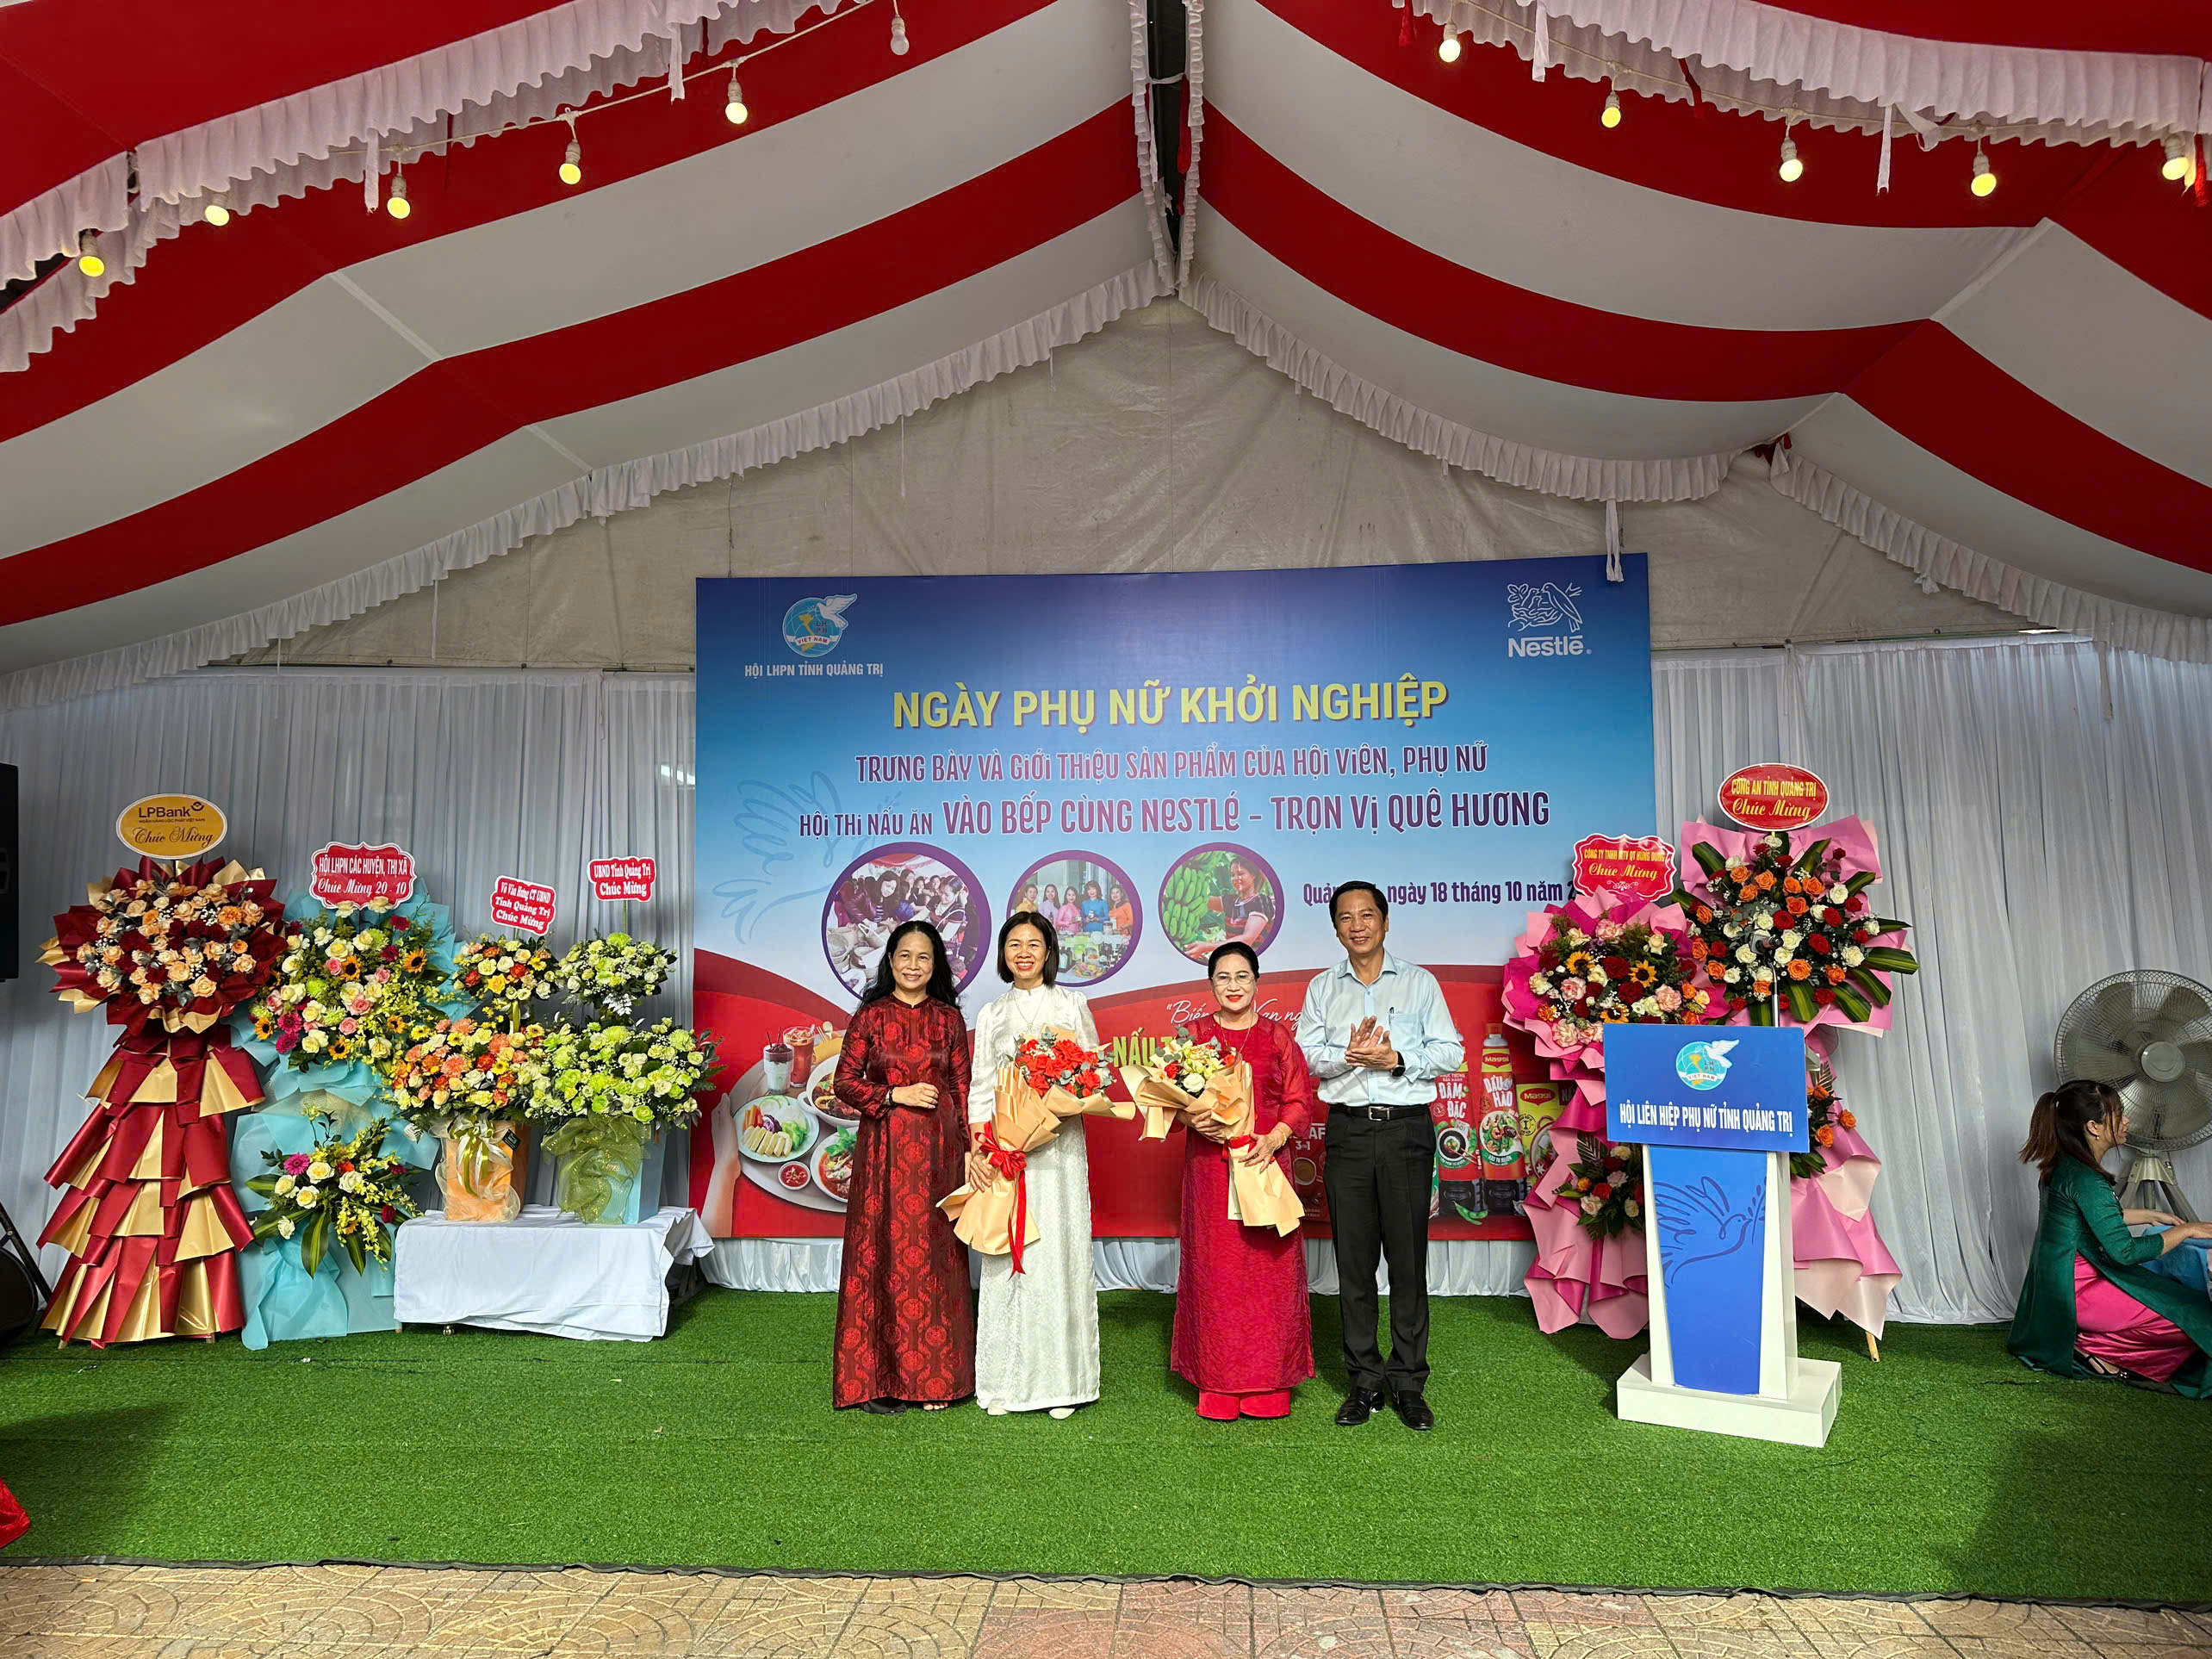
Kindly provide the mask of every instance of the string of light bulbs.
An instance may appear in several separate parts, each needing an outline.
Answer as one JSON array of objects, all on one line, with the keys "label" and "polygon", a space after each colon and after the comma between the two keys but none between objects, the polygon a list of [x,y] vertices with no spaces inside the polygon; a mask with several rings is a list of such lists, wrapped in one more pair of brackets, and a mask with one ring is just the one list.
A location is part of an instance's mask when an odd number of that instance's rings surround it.
[{"label": "string of light bulbs", "polygon": [[[562,184],[573,188],[583,183],[583,154],[578,122],[643,98],[664,96],[680,99],[689,84],[728,72],[724,113],[730,126],[743,127],[750,118],[740,82],[740,67],[811,34],[857,16],[877,0],[854,0],[852,3],[739,55],[686,71],[679,57],[666,77],[600,102],[509,122],[476,133],[453,133],[416,145],[370,143],[326,152],[328,157],[390,157],[393,170],[382,203],[389,217],[402,221],[413,213],[404,170],[408,162],[451,147],[557,123],[567,126],[569,136],[556,175]],[[80,231],[75,262],[83,276],[97,278],[108,270],[97,229]],[[904,57],[912,50],[899,0],[889,0],[892,14],[888,48],[894,56]],[[204,223],[220,229],[233,217],[226,191],[207,195],[200,214]]]},{"label": "string of light bulbs", "polygon": [[[1678,79],[1618,61],[1572,42],[1539,35],[1536,19],[1544,16],[1539,6],[1528,21],[1476,0],[1462,0],[1469,10],[1494,20],[1508,34],[1526,37],[1531,60],[1549,51],[1571,55],[1602,68],[1606,94],[1598,118],[1608,131],[1620,127],[1625,116],[1614,80],[1640,81],[1732,113],[1756,112],[1784,122],[1777,171],[1783,183],[1793,183],[1802,178],[1806,168],[1789,130],[1799,121],[1815,119],[1815,112],[1730,94],[1708,94],[1685,73]],[[2041,130],[2041,122],[1972,123],[1960,127],[1955,135],[1973,140],[1975,152],[1967,187],[1979,198],[1992,195],[1999,182],[1983,146],[1987,140],[2031,134]],[[2204,140],[2177,134],[2165,138],[2160,173],[2165,181],[2188,185],[2196,183],[2203,171]],[[1437,50],[1439,60],[1448,65],[1457,62],[1463,52],[1458,32],[1447,23]],[[1886,134],[1879,189],[1886,190]]]}]

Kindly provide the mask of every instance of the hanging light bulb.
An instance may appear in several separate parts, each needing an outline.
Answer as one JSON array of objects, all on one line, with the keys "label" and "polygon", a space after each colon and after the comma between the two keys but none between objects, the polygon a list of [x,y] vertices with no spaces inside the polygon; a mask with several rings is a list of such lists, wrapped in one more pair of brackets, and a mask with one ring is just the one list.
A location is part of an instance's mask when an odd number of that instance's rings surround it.
[{"label": "hanging light bulb", "polygon": [[408,200],[406,180],[402,172],[395,169],[385,203],[388,213],[396,220],[406,220],[411,212],[411,205]]},{"label": "hanging light bulb", "polygon": [[220,227],[227,224],[232,215],[223,195],[217,194],[208,197],[202,208],[202,215],[205,222],[213,227]]},{"label": "hanging light bulb", "polygon": [[1793,140],[1786,137],[1781,145],[1779,175],[1783,182],[1793,183],[1802,177],[1805,168]]},{"label": "hanging light bulb", "polygon": [[558,169],[559,178],[564,185],[574,186],[581,183],[583,176],[581,165],[581,142],[572,136],[566,147],[563,159]]},{"label": "hanging light bulb", "polygon": [[77,264],[83,275],[88,277],[97,277],[104,274],[107,266],[99,251],[97,230],[85,229],[79,233]]},{"label": "hanging light bulb", "polygon": [[2170,182],[2181,182],[2188,178],[2191,171],[2188,140],[2181,135],[2170,135],[2164,141],[2164,159],[2161,168],[2161,177]]},{"label": "hanging light bulb", "polygon": [[904,21],[898,8],[897,0],[893,0],[893,13],[889,48],[894,56],[905,57],[910,49]]},{"label": "hanging light bulb", "polygon": [[1970,189],[1973,194],[1978,197],[1985,197],[1993,193],[1998,185],[1998,177],[1991,169],[1988,158],[1978,149],[1973,164]]},{"label": "hanging light bulb", "polygon": [[1618,127],[1621,123],[1623,117],[1622,107],[1616,93],[1609,90],[1600,118],[1602,126],[1609,129]]},{"label": "hanging light bulb", "polygon": [[1461,57],[1462,47],[1457,34],[1448,31],[1444,34],[1438,49],[1438,54],[1441,61],[1448,65],[1454,63]]},{"label": "hanging light bulb", "polygon": [[726,120],[732,125],[743,125],[749,118],[749,110],[743,102],[736,68],[733,65],[729,85],[724,111]]}]

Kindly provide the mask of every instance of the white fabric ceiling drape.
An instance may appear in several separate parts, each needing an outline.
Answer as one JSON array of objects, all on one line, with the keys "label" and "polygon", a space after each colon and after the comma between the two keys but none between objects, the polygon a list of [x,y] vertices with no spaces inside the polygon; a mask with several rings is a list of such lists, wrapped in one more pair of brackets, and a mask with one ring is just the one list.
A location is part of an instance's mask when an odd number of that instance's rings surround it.
[{"label": "white fabric ceiling drape", "polygon": [[[1908,1320],[1994,1320],[2009,1316],[2034,1221],[2033,1179],[2015,1159],[2029,1103],[2053,1081],[2049,1034],[2072,995],[2101,976],[2135,965],[2212,979],[2212,668],[2109,653],[2072,639],[2027,639],[1661,656],[1654,666],[1656,767],[1662,831],[1698,816],[1720,776],[1752,760],[1809,764],[1880,834],[1886,910],[1911,919],[1925,969],[1901,987],[1892,1032],[1842,1044],[1844,1093],[1886,1164],[1874,1211],[1905,1273],[1896,1312]],[[203,792],[231,813],[229,851],[295,885],[326,840],[394,839],[415,853],[431,896],[450,905],[463,930],[486,927],[485,898],[497,876],[522,875],[560,888],[556,946],[587,929],[631,926],[688,954],[693,688],[687,675],[292,670],[210,672],[0,718],[0,756],[22,768],[25,935],[34,942],[87,879],[121,860],[110,826],[120,805],[157,789]],[[47,973],[27,960],[24,979],[0,988],[0,1202],[34,1234],[52,1209],[41,1174],[78,1124],[111,1033],[96,1017],[70,1016],[47,993]],[[721,1251],[722,1277],[793,1288],[834,1283],[834,1245]],[[621,916],[585,897],[589,858],[631,851],[661,859],[656,899]],[[1438,1287],[1464,1295],[1515,1288],[1526,1246],[1476,1245],[1438,1252]],[[1103,1283],[1171,1284],[1171,1243],[1109,1240],[1099,1250]],[[2177,1160],[2201,1207],[2212,1202],[2212,1147]]]}]

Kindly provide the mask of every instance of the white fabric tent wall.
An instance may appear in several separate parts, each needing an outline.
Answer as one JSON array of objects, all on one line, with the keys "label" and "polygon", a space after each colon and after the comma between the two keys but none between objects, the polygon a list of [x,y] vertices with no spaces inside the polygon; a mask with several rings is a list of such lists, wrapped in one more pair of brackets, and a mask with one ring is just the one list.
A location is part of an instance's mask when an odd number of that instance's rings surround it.
[{"label": "white fabric tent wall", "polygon": [[[1176,300],[1132,310],[1088,339],[861,438],[544,536],[411,595],[237,660],[253,662],[687,668],[693,665],[692,582],[703,575],[993,574],[1265,568],[1585,554],[1605,549],[1604,506],[1518,489],[1419,455],[1307,394]],[[1623,507],[1625,546],[1653,554],[1654,644],[1662,649],[2002,631],[2023,626],[2018,617],[1932,587],[1774,489],[1764,463],[1745,457],[1706,500]]]},{"label": "white fabric tent wall", "polygon": [[[1908,1320],[1990,1320],[2009,1315],[2033,1223],[2033,1179],[2014,1161],[2029,1103],[2052,1081],[2048,1033],[2077,990],[2127,966],[2164,966],[2212,981],[2211,669],[2105,653],[2071,639],[2034,639],[1668,656],[1654,667],[1661,825],[1698,815],[1717,780],[1738,763],[1776,757],[1812,766],[1881,833],[1886,910],[1911,919],[1926,969],[1901,989],[1893,1032],[1847,1043],[1840,1063],[1845,1094],[1886,1162],[1875,1215],[1905,1274],[1897,1308]],[[662,886],[651,906],[621,921],[685,949],[690,933],[693,687],[685,676],[289,669],[211,672],[0,718],[0,756],[22,767],[25,916],[29,937],[119,854],[110,829],[118,805],[158,788],[203,792],[231,812],[230,850],[295,884],[325,840],[395,839],[417,854],[429,894],[451,905],[463,930],[486,926],[485,895],[502,873],[553,882],[564,894],[556,944],[616,919],[586,899],[585,861],[611,851],[651,851],[662,860]],[[86,1111],[81,1097],[110,1045],[110,1028],[61,1009],[36,964],[0,991],[0,1197],[28,1233],[43,1226],[54,1196],[40,1179]],[[1456,1290],[1505,1290],[1516,1283],[1525,1246],[1461,1246],[1440,1258],[1441,1283]],[[826,1285],[835,1247],[755,1247],[743,1253],[750,1283]],[[1106,1283],[1171,1283],[1172,1246],[1149,1241],[1101,1246]],[[2212,1147],[2178,1159],[2183,1183],[2205,1202]]]}]

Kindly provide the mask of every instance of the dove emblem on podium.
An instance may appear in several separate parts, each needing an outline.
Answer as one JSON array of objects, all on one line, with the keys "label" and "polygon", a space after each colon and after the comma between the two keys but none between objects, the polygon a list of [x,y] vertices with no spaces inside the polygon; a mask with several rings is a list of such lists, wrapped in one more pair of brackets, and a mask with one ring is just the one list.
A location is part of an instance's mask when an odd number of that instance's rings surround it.
[{"label": "dove emblem on podium", "polygon": [[1746,1202],[1740,1207],[1710,1175],[1688,1184],[1663,1184],[1655,1186],[1656,1219],[1663,1240],[1664,1282],[1672,1289],[1680,1272],[1701,1262],[1732,1255],[1763,1235],[1766,1194],[1764,1180],[1754,1180]]}]

